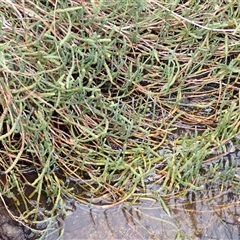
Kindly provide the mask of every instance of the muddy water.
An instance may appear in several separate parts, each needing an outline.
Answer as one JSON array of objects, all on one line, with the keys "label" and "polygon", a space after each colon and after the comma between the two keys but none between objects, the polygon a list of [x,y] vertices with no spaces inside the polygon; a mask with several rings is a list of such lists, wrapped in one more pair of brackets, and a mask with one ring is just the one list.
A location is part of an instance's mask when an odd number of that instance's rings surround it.
[{"label": "muddy water", "polygon": [[[232,190],[227,190],[228,186],[222,195],[214,189],[206,189],[202,193],[190,192],[183,197],[175,198],[173,197],[165,202],[169,210],[169,215],[164,211],[160,202],[147,199],[142,199],[141,204],[135,205],[126,204],[106,209],[98,208],[89,208],[80,204],[76,204],[76,210],[67,216],[64,221],[64,225],[65,231],[62,239],[67,240],[104,239],[108,240],[117,239],[188,239],[200,240],[219,239],[225,240],[229,239],[234,240],[240,239],[240,204],[239,195],[235,194]],[[28,239],[16,224],[10,225],[10,219],[5,216],[5,223],[7,219],[8,225],[2,225],[1,229],[2,233],[0,239]],[[60,236],[56,227],[55,232],[51,231],[45,240],[56,240]],[[5,237],[9,233],[8,237],[3,238],[3,233]]]},{"label": "muddy water", "polygon": [[[199,191],[190,191],[179,197],[173,196],[164,199],[165,209],[157,198],[149,198],[139,199],[138,205],[124,204],[110,208],[96,207],[91,208],[75,203],[74,211],[69,211],[68,216],[61,220],[65,230],[62,239],[66,240],[105,239],[103,240],[122,239],[182,239],[205,240],[214,239],[221,240],[236,240],[240,239],[240,184],[236,184],[237,188],[232,186],[231,183],[226,182],[220,185],[216,183],[209,185],[206,184],[203,190]],[[15,240],[31,239],[32,234],[26,231],[17,223],[12,220],[0,203],[0,239],[10,239]],[[233,160],[237,166],[236,175],[240,176],[240,150],[236,153],[232,154]],[[45,240],[57,240],[59,236],[59,230],[56,226],[55,229],[51,230]],[[71,208],[73,206],[67,200],[66,204]]]},{"label": "muddy water", "polygon": [[[65,232],[63,236],[63,240],[107,239],[105,240],[118,239],[182,239],[207,240],[211,239],[224,240],[240,240],[240,184],[237,184],[238,189],[226,181],[220,184],[216,183],[206,184],[203,190],[199,191],[189,191],[183,196],[178,197],[172,196],[163,200],[169,212],[164,209],[161,203],[155,199],[140,199],[139,204],[134,205],[126,204],[107,209],[99,208],[90,208],[76,203],[76,210],[72,212],[65,218],[64,223]],[[240,176],[240,150],[229,155],[228,158],[232,159],[237,167],[236,175]],[[58,232],[54,234],[49,234],[46,240],[54,240],[58,238]]]},{"label": "muddy water", "polygon": [[[164,211],[160,202],[145,199],[141,201],[141,204],[131,206],[126,204],[107,209],[90,208],[77,204],[75,211],[67,216],[64,222],[65,228],[63,239],[67,240],[104,239],[110,240],[113,239],[175,239],[179,236],[179,239],[199,239],[203,240],[216,239],[221,239],[225,240],[230,239],[235,240],[240,239],[240,203],[239,196],[230,190],[226,190],[222,195],[214,189],[206,189],[200,193],[190,192],[184,197],[172,198],[165,202],[169,209],[170,216]],[[59,237],[56,232],[45,239],[50,240],[55,240]]]}]

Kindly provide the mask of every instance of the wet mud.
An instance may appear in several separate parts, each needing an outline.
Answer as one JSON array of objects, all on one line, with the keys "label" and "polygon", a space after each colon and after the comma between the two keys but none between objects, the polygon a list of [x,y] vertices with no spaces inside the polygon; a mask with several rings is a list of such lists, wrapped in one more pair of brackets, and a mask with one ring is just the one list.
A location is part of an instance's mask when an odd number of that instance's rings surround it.
[{"label": "wet mud", "polygon": [[26,240],[23,227],[17,222],[13,220],[8,212],[2,202],[0,202],[0,240]]}]

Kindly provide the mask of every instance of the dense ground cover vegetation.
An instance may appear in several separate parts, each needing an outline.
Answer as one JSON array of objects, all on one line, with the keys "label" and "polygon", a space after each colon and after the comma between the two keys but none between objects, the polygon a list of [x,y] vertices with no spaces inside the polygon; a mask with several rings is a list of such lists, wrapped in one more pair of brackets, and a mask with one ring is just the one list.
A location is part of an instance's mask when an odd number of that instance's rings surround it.
[{"label": "dense ground cover vegetation", "polygon": [[[13,199],[19,208],[19,221],[24,221],[34,228],[36,223],[41,223],[43,227],[52,219],[64,213],[64,199],[72,198],[89,205],[112,206],[124,201],[136,201],[142,196],[155,196],[162,201],[163,197],[172,192],[184,191],[188,189],[201,190],[206,182],[230,183],[239,190],[239,165],[232,159],[222,162],[223,157],[235,150],[239,143],[240,113],[239,102],[240,76],[240,14],[238,1],[157,1],[150,0],[80,1],[75,0],[63,1],[44,0],[18,1],[0,1],[0,130],[1,196],[2,200]],[[42,201],[49,203],[49,208],[42,207]],[[34,180],[27,177],[30,172],[34,175]]]}]

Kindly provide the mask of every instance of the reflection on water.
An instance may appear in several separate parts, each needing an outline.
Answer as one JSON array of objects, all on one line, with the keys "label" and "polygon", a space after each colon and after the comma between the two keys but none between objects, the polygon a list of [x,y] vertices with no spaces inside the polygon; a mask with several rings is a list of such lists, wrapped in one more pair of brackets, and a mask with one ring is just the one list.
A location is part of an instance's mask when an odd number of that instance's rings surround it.
[{"label": "reflection on water", "polygon": [[[66,201],[67,208],[75,210],[69,212],[69,215],[63,219],[59,219],[52,228],[45,240],[54,240],[58,239],[60,234],[59,225],[65,229],[64,235],[60,237],[65,240],[107,239],[183,239],[205,240],[214,239],[231,240],[240,239],[240,196],[239,198],[240,186],[239,182],[240,176],[240,150],[232,156],[231,153],[220,165],[221,169],[216,172],[218,173],[224,170],[223,176],[227,175],[232,175],[237,176],[232,180],[216,181],[213,172],[207,169],[214,169],[214,163],[206,162],[203,170],[210,176],[208,182],[203,190],[199,191],[190,191],[185,194],[179,193],[180,197],[172,196],[162,199],[167,207],[163,208],[161,202],[153,198],[141,198],[138,204],[132,205],[128,204],[124,204],[109,208],[102,206],[89,208],[80,204],[73,205],[71,201]],[[34,234],[29,230],[24,228],[12,220],[5,208],[5,206],[12,210],[10,199],[5,199],[5,205],[0,203],[1,216],[0,217],[0,239],[17,239],[21,240],[26,239],[39,239],[39,235]],[[51,210],[52,205],[48,203],[47,197],[43,194],[38,205],[44,209]],[[26,186],[25,193],[27,197],[31,194],[32,189]],[[36,200],[34,194],[30,202],[34,208]],[[30,173],[29,177],[36,178],[36,174]],[[36,229],[41,230],[46,228],[41,226]],[[233,185],[233,181],[238,181],[238,183]]]},{"label": "reflection on water", "polygon": [[[165,202],[170,211],[170,216],[165,212],[159,202],[155,202],[148,200],[142,200],[141,204],[131,206],[127,204],[107,209],[90,209],[85,206],[76,204],[76,210],[67,217],[64,222],[65,226],[65,232],[63,238],[65,240],[96,239],[175,239],[179,236],[179,239],[200,239],[204,240],[215,239],[240,239],[240,206],[239,196],[230,190],[225,191],[224,194],[220,194],[210,189],[205,189],[205,191],[199,192],[189,192],[185,197],[171,198]],[[57,239],[57,233],[47,236],[47,240]]]},{"label": "reflection on water", "polygon": [[188,194],[185,199],[171,200],[170,203],[173,219],[177,226],[188,236],[195,239],[239,239],[240,235],[240,220],[239,197],[235,195],[230,191],[225,192],[224,194],[214,195],[214,192],[208,190],[206,195],[202,193],[196,194],[194,191]]},{"label": "reflection on water", "polygon": [[[140,199],[140,204],[136,205],[125,204],[110,208],[90,208],[76,203],[76,209],[67,216],[64,220],[64,227],[65,231],[63,237],[64,240],[98,239],[155,239],[183,239],[206,240],[214,239],[221,240],[240,240],[240,198],[239,196],[240,188],[239,184],[234,185],[239,189],[233,189],[232,181],[223,181],[222,185],[214,180],[206,184],[204,189],[200,191],[189,191],[183,196],[178,197],[172,196],[164,199],[165,204],[169,210],[169,214],[163,209],[161,202],[154,199]],[[229,170],[229,174],[235,174],[239,180],[240,154],[240,150],[232,156],[230,153],[230,160],[234,162],[235,172]],[[56,240],[59,234],[56,232],[50,235],[45,239],[50,240]],[[208,162],[205,171],[208,171]]]}]

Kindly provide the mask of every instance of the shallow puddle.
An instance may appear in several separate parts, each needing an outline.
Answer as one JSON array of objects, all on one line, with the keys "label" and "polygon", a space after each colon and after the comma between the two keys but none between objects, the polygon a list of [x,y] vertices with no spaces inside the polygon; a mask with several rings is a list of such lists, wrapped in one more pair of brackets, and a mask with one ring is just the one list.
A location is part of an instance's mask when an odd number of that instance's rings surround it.
[{"label": "shallow puddle", "polygon": [[[64,240],[107,239],[180,239],[208,240],[213,239],[231,240],[240,239],[240,199],[239,195],[240,189],[233,188],[230,182],[226,182],[221,185],[216,182],[210,185],[206,184],[203,190],[199,191],[189,191],[183,196],[178,197],[172,196],[164,199],[165,208],[161,203],[155,199],[140,199],[139,204],[134,205],[126,204],[104,209],[100,207],[89,208],[80,204],[76,204],[76,210],[69,214],[65,219],[63,224],[65,231],[63,237]],[[240,151],[229,155],[228,158],[233,160],[239,169],[240,164]],[[49,240],[54,240],[58,238],[58,232],[53,234],[49,234],[46,239]],[[237,170],[236,174],[240,176],[239,170]]]},{"label": "shallow puddle", "polygon": [[[177,197],[173,195],[162,199],[164,205],[155,198],[140,198],[137,204],[124,204],[109,208],[102,206],[90,208],[84,205],[67,201],[66,204],[69,209],[75,209],[72,211],[68,210],[68,215],[55,224],[49,232],[45,239],[48,240],[55,240],[59,238],[59,222],[60,222],[64,229],[64,234],[60,238],[66,240],[87,240],[96,239],[100,240],[125,239],[182,239],[205,240],[215,239],[230,240],[240,239],[240,199],[239,195],[240,189],[240,185],[237,183],[238,189],[234,188],[231,182],[222,184],[215,182],[205,185],[203,190],[199,191],[190,191]],[[8,214],[3,205],[0,204],[0,209],[1,213],[0,220],[0,239],[17,239],[21,240],[28,239],[39,239],[33,237],[33,234],[20,226],[19,223],[14,222]],[[235,162],[237,179],[239,179],[240,173],[239,169],[240,163],[240,150],[238,152],[230,155],[230,159]]]},{"label": "shallow puddle", "polygon": [[[65,228],[63,239],[68,240],[93,239],[175,239],[179,236],[179,239],[199,239],[203,240],[216,239],[240,239],[240,205],[239,196],[234,194],[231,190],[227,191],[223,194],[215,194],[215,190],[208,190],[201,193],[190,192],[187,196],[176,199],[173,198],[166,202],[170,215],[168,215],[159,202],[155,202],[148,200],[142,200],[140,204],[131,206],[126,204],[106,209],[96,208],[90,209],[77,203],[75,211],[65,218],[64,224]],[[50,240],[55,240],[59,237],[55,231],[55,234],[50,235],[45,239]]]}]

